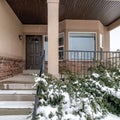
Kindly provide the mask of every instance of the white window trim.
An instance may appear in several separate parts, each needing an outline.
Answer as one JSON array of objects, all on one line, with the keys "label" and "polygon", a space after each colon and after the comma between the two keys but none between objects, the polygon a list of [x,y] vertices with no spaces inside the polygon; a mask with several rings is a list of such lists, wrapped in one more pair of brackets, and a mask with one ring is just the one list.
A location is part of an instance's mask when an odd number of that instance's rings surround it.
[{"label": "white window trim", "polygon": [[99,45],[100,43],[100,48],[104,49],[103,48],[103,34],[101,32],[99,35],[99,43],[100,41]]}]

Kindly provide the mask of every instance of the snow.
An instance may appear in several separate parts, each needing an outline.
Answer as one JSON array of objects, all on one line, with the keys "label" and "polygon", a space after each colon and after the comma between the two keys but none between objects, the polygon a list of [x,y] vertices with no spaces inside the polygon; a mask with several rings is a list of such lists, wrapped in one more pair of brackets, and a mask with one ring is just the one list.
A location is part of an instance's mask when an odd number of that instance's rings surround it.
[{"label": "snow", "polygon": [[[98,96],[97,100],[98,99],[102,99],[105,94],[106,96],[106,93],[110,94],[120,99],[120,88],[118,88],[117,92],[116,90],[113,85],[113,87],[106,86],[103,82],[102,85],[99,80],[98,82],[98,78],[101,77],[98,73],[93,73],[91,78],[87,80],[86,78],[86,83],[79,83],[79,81],[77,80],[73,82],[73,86],[72,86],[76,91],[76,92],[69,90],[67,84],[62,84],[59,88],[55,82],[49,83],[48,85],[47,80],[44,79],[46,78],[42,78],[36,77],[35,81],[37,86],[39,81],[42,81],[47,87],[47,91],[45,92],[40,92],[44,95],[47,95],[47,100],[46,100],[42,98],[39,102],[41,103],[40,108],[39,106],[37,112],[39,115],[39,120],[59,120],[57,119],[64,120],[86,120],[88,119],[93,120],[91,119],[98,120],[120,120],[120,117],[117,116],[112,114],[107,111],[103,115],[103,108],[99,105],[101,104],[97,103],[96,98],[94,98],[93,92],[91,95],[91,90],[89,94],[89,91],[79,91],[79,87],[77,90],[75,86],[82,86],[82,84],[84,84],[85,87],[90,87],[90,84],[94,84],[94,86],[96,89],[97,92],[97,87],[101,92],[105,93]],[[55,99],[57,100],[57,99],[62,96],[63,97],[60,103],[56,105],[50,105],[50,100],[48,103],[48,99],[52,100],[51,101]],[[106,77],[109,78],[110,81],[114,81],[108,72],[106,70]],[[89,88],[93,90],[95,88]],[[83,94],[84,92],[84,96],[82,96]],[[91,105],[92,103],[93,101],[93,105]],[[84,88],[83,90],[85,90]]]},{"label": "snow", "polygon": [[120,90],[119,88],[116,92],[115,88],[111,88],[104,86],[104,88],[101,84],[100,86],[100,83],[95,81],[96,80],[91,79],[89,80],[97,85],[95,86],[99,86],[101,89],[103,91],[107,93],[111,94],[116,97],[120,99]]},{"label": "snow", "polygon": [[48,83],[47,82],[45,79],[46,78],[39,77],[35,77],[34,80],[35,80],[35,84],[34,84],[33,88],[37,86],[39,82],[43,82],[45,85],[46,87]]},{"label": "snow", "polygon": [[108,116],[100,120],[120,120],[120,117],[117,116],[109,113],[110,114],[106,115]]},{"label": "snow", "polygon": [[94,78],[99,78],[101,76],[99,74],[95,73],[93,73],[92,76],[96,77]]},{"label": "snow", "polygon": [[40,77],[36,77],[35,80],[35,82],[40,82],[41,81],[45,83],[46,85],[47,83],[45,79]]},{"label": "snow", "polygon": [[77,115],[69,114],[67,114],[63,116],[61,120],[80,120],[80,117]]},{"label": "snow", "polygon": [[37,113],[41,113],[42,115],[42,119],[39,120],[49,120],[49,116],[51,113],[54,117],[53,116],[52,120],[56,120],[55,117],[56,119],[55,115],[57,110],[57,108],[54,108],[49,105],[50,106],[42,106],[38,108]]}]

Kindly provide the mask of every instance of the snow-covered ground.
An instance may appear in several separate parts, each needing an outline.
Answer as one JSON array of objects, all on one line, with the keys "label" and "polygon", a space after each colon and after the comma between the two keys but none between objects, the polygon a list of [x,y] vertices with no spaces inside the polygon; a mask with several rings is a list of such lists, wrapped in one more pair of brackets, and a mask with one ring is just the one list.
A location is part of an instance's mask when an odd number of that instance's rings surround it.
[{"label": "snow-covered ground", "polygon": [[100,120],[120,120],[120,117],[117,116],[112,114],[108,114],[108,116],[103,119]]}]

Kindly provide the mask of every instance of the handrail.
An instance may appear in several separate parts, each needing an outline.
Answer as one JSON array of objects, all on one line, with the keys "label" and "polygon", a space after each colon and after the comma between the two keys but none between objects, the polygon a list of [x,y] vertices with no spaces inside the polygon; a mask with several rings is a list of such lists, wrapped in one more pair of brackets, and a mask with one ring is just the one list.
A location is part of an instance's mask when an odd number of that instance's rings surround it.
[{"label": "handrail", "polygon": [[[37,88],[35,97],[34,110],[33,108],[32,120],[35,120],[36,118],[36,114],[39,101],[38,95],[40,91],[40,89],[38,85]],[[39,77],[41,77],[42,73],[43,75],[44,69],[44,61],[45,55],[45,51],[42,52],[40,63],[41,61],[40,68],[40,72]]]},{"label": "handrail", "polygon": [[44,71],[44,63],[45,59],[44,61],[45,57],[45,49],[42,53],[41,60],[40,68],[40,72],[39,76],[40,78],[43,73]]}]

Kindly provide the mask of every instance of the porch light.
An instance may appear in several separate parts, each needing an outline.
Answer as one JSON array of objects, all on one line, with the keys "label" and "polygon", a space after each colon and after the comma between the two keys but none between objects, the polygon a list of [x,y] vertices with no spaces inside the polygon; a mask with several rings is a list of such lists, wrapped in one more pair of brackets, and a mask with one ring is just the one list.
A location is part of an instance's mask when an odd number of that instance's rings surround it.
[{"label": "porch light", "polygon": [[19,40],[23,40],[23,35],[19,35],[18,34]]}]

